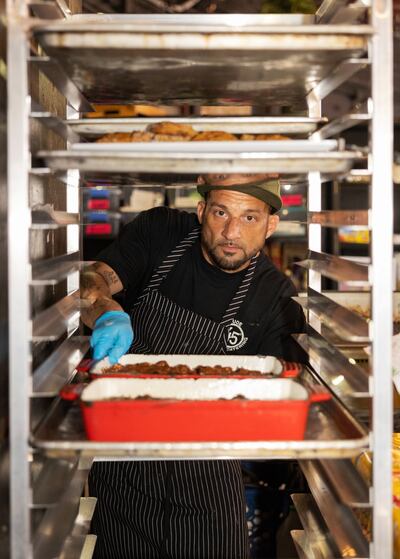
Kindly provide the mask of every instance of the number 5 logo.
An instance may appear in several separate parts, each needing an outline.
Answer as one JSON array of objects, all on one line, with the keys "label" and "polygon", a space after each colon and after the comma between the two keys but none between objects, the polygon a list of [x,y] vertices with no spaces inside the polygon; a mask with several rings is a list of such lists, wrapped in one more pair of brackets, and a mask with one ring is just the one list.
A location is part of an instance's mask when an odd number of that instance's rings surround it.
[{"label": "number 5 logo", "polygon": [[238,321],[234,320],[227,326],[226,335],[226,350],[231,351],[240,348],[244,346],[248,339],[244,334],[242,327],[242,323]]}]

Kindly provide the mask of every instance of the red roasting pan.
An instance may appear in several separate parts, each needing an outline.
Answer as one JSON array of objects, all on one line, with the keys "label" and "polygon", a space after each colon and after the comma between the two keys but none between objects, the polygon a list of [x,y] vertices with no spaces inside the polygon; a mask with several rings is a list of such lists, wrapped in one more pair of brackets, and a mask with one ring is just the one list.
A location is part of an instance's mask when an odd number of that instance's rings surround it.
[{"label": "red roasting pan", "polygon": [[296,380],[280,378],[165,378],[114,378],[106,377],[97,379],[88,384],[69,384],[60,393],[64,399],[79,400],[88,439],[96,441],[132,442],[235,441],[279,440],[303,440],[310,404],[331,399],[327,389],[317,385],[311,389],[306,388]]}]

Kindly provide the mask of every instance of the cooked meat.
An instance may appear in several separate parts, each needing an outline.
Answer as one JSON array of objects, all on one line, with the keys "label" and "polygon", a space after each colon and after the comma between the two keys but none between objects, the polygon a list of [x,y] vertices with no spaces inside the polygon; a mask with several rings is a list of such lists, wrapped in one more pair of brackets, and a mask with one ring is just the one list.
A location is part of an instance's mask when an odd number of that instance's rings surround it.
[{"label": "cooked meat", "polygon": [[256,136],[253,134],[243,134],[240,136],[240,140],[243,141],[251,141],[255,140]]},{"label": "cooked meat", "polygon": [[136,131],[132,132],[119,132],[107,134],[103,136],[96,141],[97,143],[101,143],[134,142],[149,142],[153,140],[154,134],[147,132]]},{"label": "cooked meat", "polygon": [[189,138],[191,138],[196,135],[196,132],[191,125],[175,123],[166,121],[161,122],[157,123],[147,126],[147,131],[154,133],[156,135],[168,135],[183,136]]},{"label": "cooked meat", "polygon": [[159,134],[155,134],[154,137],[154,141],[157,142],[177,142],[190,141],[190,136],[178,135]]},{"label": "cooked meat", "polygon": [[107,134],[95,141],[98,143],[104,143],[125,142],[130,142],[131,133],[119,132],[115,132],[117,133],[113,133]]},{"label": "cooked meat", "polygon": [[133,142],[149,142],[153,140],[154,136],[152,133],[144,131],[137,131],[131,133],[130,141]]},{"label": "cooked meat", "polygon": [[232,367],[226,367],[218,365],[212,366],[198,366],[194,368],[181,364],[174,366],[169,366],[166,361],[160,361],[153,364],[147,362],[123,365],[117,364],[107,368],[104,368],[102,372],[106,374],[114,373],[118,374],[123,373],[143,375],[153,375],[155,374],[169,376],[178,376],[182,375],[199,376],[228,376],[232,375],[245,376],[272,376],[272,373],[267,375],[259,371],[242,368],[233,369]]},{"label": "cooked meat", "polygon": [[[205,131],[197,133],[190,125],[167,122],[160,122],[148,126],[146,131],[120,132],[107,134],[96,140],[99,143],[130,142],[171,142],[194,141],[237,141],[238,137],[233,134],[222,131]],[[243,134],[239,137],[241,141],[271,141],[286,140],[291,139],[286,136],[278,134]]]},{"label": "cooked meat", "polygon": [[220,131],[205,131],[197,134],[191,141],[236,141],[239,139],[235,135],[226,132]]},{"label": "cooked meat", "polygon": [[259,141],[274,141],[289,140],[290,138],[286,136],[278,134],[259,134],[255,136],[254,140]]}]

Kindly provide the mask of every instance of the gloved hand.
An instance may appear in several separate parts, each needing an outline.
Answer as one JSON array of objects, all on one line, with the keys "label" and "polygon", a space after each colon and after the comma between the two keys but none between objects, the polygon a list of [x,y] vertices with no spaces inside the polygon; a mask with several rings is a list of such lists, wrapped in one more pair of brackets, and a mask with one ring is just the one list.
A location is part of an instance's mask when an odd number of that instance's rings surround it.
[{"label": "gloved hand", "polygon": [[133,332],[129,315],[122,311],[108,311],[101,315],[95,322],[90,342],[93,352],[93,359],[100,360],[107,356],[111,364],[117,363],[120,357],[126,353],[130,347],[133,340]]}]

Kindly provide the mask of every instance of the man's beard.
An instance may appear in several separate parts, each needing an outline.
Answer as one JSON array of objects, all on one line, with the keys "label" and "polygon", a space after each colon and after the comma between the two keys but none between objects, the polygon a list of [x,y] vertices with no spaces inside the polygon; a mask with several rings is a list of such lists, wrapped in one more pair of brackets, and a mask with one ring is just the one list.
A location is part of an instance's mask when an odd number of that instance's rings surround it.
[{"label": "man's beard", "polygon": [[[255,249],[249,253],[248,253],[240,246],[233,243],[226,242],[211,246],[203,236],[201,242],[204,249],[212,262],[223,271],[236,271],[249,261],[260,251],[262,247]],[[222,248],[225,246],[239,247],[242,250],[243,254],[242,258],[236,259],[238,255],[221,255],[217,254],[217,248]]]}]

